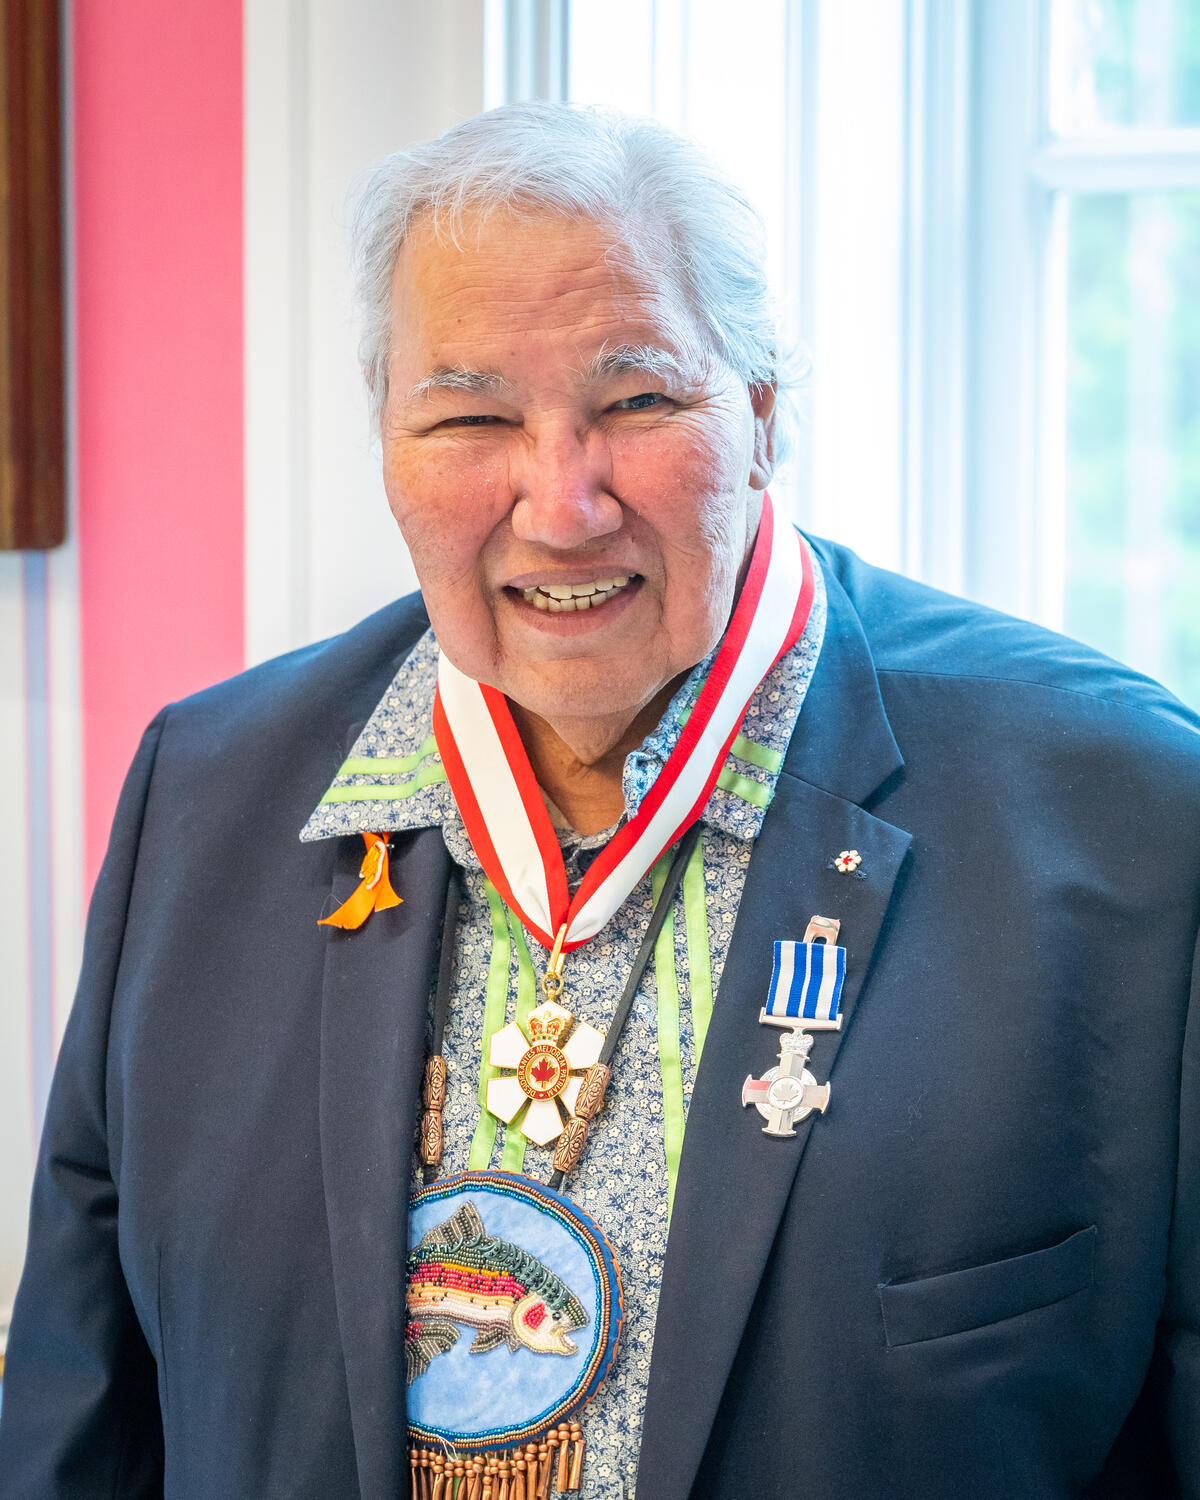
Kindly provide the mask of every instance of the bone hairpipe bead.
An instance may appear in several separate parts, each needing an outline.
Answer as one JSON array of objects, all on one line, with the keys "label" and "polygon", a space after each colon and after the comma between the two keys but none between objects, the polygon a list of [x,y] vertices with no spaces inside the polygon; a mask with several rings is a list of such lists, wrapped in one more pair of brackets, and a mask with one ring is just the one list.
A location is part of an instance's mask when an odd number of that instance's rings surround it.
[{"label": "bone hairpipe bead", "polygon": [[439,1110],[444,1107],[447,1095],[447,1071],[444,1057],[434,1054],[426,1060],[423,1086],[424,1104],[427,1109]]},{"label": "bone hairpipe bead", "polygon": [[572,1454],[567,1487],[568,1491],[578,1491],[580,1487],[585,1448],[585,1442],[580,1424],[573,1421],[570,1425]]},{"label": "bone hairpipe bead", "polygon": [[561,1423],[556,1430],[559,1444],[558,1459],[557,1486],[560,1491],[566,1491],[569,1479],[570,1431],[567,1423]]},{"label": "bone hairpipe bead", "polygon": [[567,1174],[578,1164],[586,1144],[588,1133],[588,1121],[575,1115],[567,1123],[557,1142],[552,1159],[552,1170]]},{"label": "bone hairpipe bead", "polygon": [[540,1474],[538,1463],[538,1452],[536,1443],[529,1442],[526,1446],[524,1452],[526,1468],[526,1492],[527,1500],[537,1500]]},{"label": "bone hairpipe bead", "polygon": [[429,1109],[423,1113],[420,1125],[419,1138],[419,1155],[423,1166],[436,1167],[441,1161],[444,1139],[443,1123],[441,1111]]},{"label": "bone hairpipe bead", "polygon": [[610,1070],[605,1064],[595,1063],[587,1070],[580,1088],[575,1107],[575,1113],[578,1117],[590,1121],[597,1115],[603,1104],[606,1090],[611,1074]]},{"label": "bone hairpipe bead", "polygon": [[536,1500],[549,1500],[552,1488],[556,1463],[557,1439],[554,1430],[547,1434],[547,1441],[539,1445],[539,1457],[540,1479]]}]

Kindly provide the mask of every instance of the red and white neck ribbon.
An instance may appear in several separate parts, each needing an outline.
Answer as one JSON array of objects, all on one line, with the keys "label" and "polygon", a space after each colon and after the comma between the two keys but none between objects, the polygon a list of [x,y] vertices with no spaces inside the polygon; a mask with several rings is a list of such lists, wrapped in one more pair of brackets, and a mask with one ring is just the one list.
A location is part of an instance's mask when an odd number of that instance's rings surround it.
[{"label": "red and white neck ribbon", "polygon": [[715,661],[674,750],[638,810],[596,858],[571,899],[559,843],[506,700],[500,692],[466,677],[441,654],[433,719],[436,742],[468,836],[486,874],[529,931],[550,950],[565,927],[561,951],[570,952],[600,931],[653,864],[702,814],[755,690],[780,658],[803,634],[814,595],[814,571],[807,545],[791,525],[776,524],[770,500],[764,496],[760,525],[747,576]]}]

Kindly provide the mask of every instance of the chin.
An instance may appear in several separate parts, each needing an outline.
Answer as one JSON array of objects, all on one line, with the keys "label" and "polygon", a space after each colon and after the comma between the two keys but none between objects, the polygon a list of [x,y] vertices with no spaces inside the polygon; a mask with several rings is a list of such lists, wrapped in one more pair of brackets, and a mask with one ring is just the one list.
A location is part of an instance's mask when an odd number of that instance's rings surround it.
[{"label": "chin", "polygon": [[664,684],[617,682],[612,667],[575,661],[562,663],[536,674],[519,673],[511,676],[503,690],[509,698],[545,720],[634,718]]}]

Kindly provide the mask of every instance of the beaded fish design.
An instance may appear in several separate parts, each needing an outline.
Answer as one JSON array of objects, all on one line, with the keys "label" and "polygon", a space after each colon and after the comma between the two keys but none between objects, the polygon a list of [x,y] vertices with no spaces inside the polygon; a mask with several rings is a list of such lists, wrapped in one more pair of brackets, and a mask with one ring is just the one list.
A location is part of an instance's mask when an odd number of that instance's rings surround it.
[{"label": "beaded fish design", "polygon": [[504,1343],[512,1353],[523,1346],[535,1353],[569,1355],[578,1351],[568,1334],[586,1325],[588,1317],[578,1297],[536,1257],[515,1244],[488,1235],[477,1209],[468,1201],[443,1223],[430,1230],[408,1256],[406,1350],[408,1383],[422,1376],[436,1357],[446,1352],[458,1341],[463,1327],[477,1330],[469,1352],[485,1354]]}]

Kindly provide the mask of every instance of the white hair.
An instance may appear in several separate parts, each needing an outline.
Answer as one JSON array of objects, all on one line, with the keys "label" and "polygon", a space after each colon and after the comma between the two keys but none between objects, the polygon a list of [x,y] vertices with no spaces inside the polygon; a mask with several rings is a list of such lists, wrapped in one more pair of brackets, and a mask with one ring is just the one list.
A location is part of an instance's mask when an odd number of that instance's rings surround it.
[{"label": "white hair", "polygon": [[763,221],[741,192],[725,178],[696,145],[655,122],[597,109],[539,101],[504,105],[461,123],[436,139],[390,155],[370,175],[353,219],[353,242],[356,288],[362,319],[359,354],[370,397],[373,422],[378,426],[387,400],[391,284],[397,254],[417,221],[426,219],[456,243],[466,212],[556,213],[610,226],[617,237],[613,255],[667,278],[677,288],[700,333],[713,350],[748,386],[783,386],[777,322],[765,277]]}]

